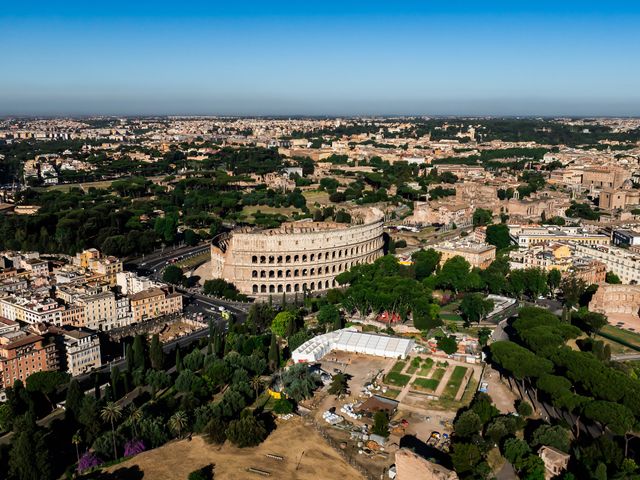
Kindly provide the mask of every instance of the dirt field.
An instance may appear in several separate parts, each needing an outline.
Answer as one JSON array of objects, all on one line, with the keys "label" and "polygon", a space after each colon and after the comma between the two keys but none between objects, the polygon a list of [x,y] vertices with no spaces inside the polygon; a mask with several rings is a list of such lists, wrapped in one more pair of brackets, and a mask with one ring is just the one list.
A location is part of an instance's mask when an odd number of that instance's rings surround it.
[{"label": "dirt field", "polygon": [[[296,418],[278,423],[278,427],[259,447],[240,449],[227,444],[221,447],[209,445],[200,437],[194,437],[191,442],[184,440],[170,443],[160,448],[143,453],[130,460],[108,469],[113,472],[119,468],[138,465],[144,473],[144,480],[186,480],[190,472],[211,463],[215,464],[215,478],[227,480],[259,478],[262,476],[246,471],[250,467],[270,472],[272,478],[285,479],[313,480],[321,478],[329,480],[334,479],[362,479],[361,475],[344,461],[322,438],[311,426],[306,426],[301,418]],[[284,457],[283,461],[267,458],[265,454],[272,454]]]}]

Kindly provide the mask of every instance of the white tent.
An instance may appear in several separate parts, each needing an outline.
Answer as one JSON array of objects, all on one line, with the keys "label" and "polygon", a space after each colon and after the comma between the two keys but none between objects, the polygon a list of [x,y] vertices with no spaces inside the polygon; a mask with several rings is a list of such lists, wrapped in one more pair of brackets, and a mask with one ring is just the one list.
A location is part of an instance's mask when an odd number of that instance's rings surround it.
[{"label": "white tent", "polygon": [[292,352],[292,358],[294,362],[314,362],[319,360],[330,351],[335,350],[360,353],[390,358],[405,358],[414,346],[414,340],[360,332],[348,328],[321,335],[307,341]]}]

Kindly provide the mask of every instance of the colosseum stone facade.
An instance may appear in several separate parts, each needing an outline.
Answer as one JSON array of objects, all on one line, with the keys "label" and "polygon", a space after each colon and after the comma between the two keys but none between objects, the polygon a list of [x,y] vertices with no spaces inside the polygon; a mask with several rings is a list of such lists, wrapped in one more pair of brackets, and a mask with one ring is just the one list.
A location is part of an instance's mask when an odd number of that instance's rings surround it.
[{"label": "colosseum stone facade", "polygon": [[306,292],[311,294],[320,293],[336,286],[335,277],[357,264],[370,263],[383,255],[383,224],[382,211],[369,209],[364,213],[354,217],[352,224],[342,224],[330,222],[309,222],[305,221],[284,223],[280,228],[267,230],[246,229],[238,230],[215,237],[211,247],[211,263],[213,278],[222,278],[234,284],[240,292],[258,299],[268,299],[270,295],[277,300],[283,293],[289,296],[301,295]]}]

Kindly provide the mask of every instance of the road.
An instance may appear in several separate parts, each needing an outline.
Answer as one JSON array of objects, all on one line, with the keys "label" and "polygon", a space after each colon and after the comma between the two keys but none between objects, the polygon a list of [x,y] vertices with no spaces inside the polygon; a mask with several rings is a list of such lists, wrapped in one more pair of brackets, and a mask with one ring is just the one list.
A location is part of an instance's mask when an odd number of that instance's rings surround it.
[{"label": "road", "polygon": [[210,246],[209,242],[205,242],[194,246],[180,246],[161,250],[139,258],[128,261],[126,263],[128,267],[132,267],[142,274],[152,275],[157,274],[173,259],[181,260],[185,258],[203,253],[209,250]]},{"label": "road", "polygon": [[640,360],[640,353],[630,353],[626,354],[611,355],[611,360],[618,361]]}]

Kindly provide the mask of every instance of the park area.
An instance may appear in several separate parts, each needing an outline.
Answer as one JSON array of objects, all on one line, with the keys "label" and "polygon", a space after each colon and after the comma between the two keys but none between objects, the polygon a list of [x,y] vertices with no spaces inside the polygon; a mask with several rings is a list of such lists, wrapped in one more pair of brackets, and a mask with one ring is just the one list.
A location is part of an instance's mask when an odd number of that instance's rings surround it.
[{"label": "park area", "polygon": [[163,480],[186,479],[190,472],[213,463],[215,478],[230,480],[252,478],[261,478],[259,474],[248,472],[249,467],[269,473],[272,478],[308,480],[321,478],[334,479],[358,479],[362,477],[357,471],[347,464],[337,452],[323,440],[311,425],[306,425],[301,418],[295,417],[286,421],[281,421],[275,431],[259,446],[248,448],[238,448],[226,443],[222,446],[209,445],[201,436],[196,436],[191,440],[183,440],[171,442],[159,448],[142,453],[131,459],[108,469],[113,472],[124,467],[138,466],[144,473],[144,478]]},{"label": "park area", "polygon": [[471,399],[478,384],[480,373],[480,367],[476,365],[466,364],[449,360],[440,360],[429,357],[416,356],[396,361],[384,377],[384,383],[392,387],[395,399],[413,406],[428,409],[451,409],[458,408]]}]

